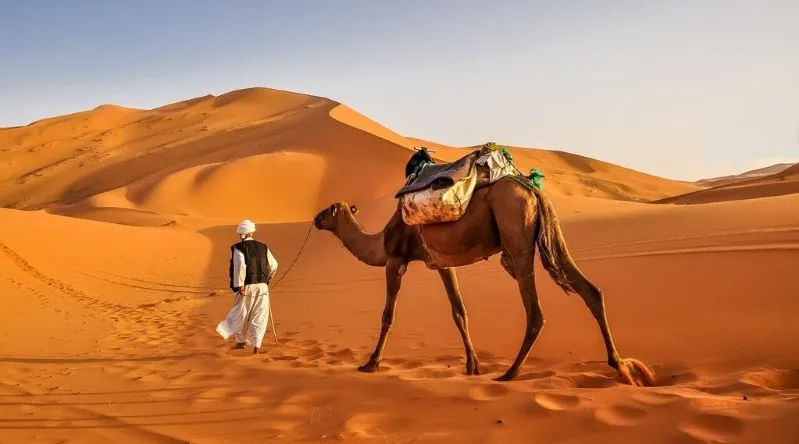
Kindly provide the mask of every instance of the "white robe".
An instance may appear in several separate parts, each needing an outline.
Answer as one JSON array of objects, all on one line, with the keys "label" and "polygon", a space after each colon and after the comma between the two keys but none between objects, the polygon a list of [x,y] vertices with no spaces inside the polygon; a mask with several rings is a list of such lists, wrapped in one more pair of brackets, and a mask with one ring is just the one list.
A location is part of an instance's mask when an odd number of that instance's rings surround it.
[{"label": "white robe", "polygon": [[[267,329],[269,317],[269,290],[267,284],[261,283],[244,286],[246,266],[243,253],[234,248],[233,259],[233,287],[242,287],[244,294],[234,293],[234,303],[226,318],[217,325],[216,330],[226,341],[232,336],[237,343],[245,343],[253,347],[260,348]],[[278,264],[271,251],[267,249],[268,273],[270,280],[276,273]]]}]

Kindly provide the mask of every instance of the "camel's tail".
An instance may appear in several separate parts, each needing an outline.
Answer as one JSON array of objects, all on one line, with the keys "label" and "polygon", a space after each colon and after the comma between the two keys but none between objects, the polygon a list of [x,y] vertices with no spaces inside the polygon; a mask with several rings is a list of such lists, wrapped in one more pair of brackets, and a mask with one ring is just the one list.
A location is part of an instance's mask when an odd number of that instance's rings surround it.
[{"label": "camel's tail", "polygon": [[557,216],[551,203],[542,192],[536,188],[532,187],[538,202],[538,230],[536,242],[539,249],[542,263],[545,269],[556,283],[565,291],[575,293],[574,285],[570,277],[581,273],[570,255],[558,221]]}]

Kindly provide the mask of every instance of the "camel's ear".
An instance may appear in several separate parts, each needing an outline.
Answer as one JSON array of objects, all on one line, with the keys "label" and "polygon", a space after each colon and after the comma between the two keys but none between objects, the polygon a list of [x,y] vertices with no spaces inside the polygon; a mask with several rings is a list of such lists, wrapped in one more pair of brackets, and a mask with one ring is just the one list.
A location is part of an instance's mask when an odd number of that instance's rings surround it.
[{"label": "camel's ear", "polygon": [[352,205],[350,208],[350,210],[353,215],[357,215],[359,210],[358,209],[355,205]]}]

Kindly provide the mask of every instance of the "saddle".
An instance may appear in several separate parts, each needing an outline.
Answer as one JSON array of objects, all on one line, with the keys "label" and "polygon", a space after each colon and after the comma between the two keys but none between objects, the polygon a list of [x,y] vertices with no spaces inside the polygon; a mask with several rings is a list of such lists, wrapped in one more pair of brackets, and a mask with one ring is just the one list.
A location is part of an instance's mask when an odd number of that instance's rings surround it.
[{"label": "saddle", "polygon": [[400,207],[403,220],[407,225],[423,225],[457,221],[464,215],[473,194],[477,190],[490,185],[503,177],[512,176],[516,179],[511,155],[504,149],[490,142],[452,162],[436,164],[425,148],[421,148],[412,155],[405,168],[406,183],[396,192],[395,196],[400,202]]},{"label": "saddle", "polygon": [[438,190],[449,188],[468,177],[475,172],[475,164],[480,154],[479,150],[472,152],[453,162],[436,164],[423,147],[413,155],[406,166],[406,183],[395,193],[395,198],[399,198],[406,194],[428,189]]},{"label": "saddle", "polygon": [[401,214],[404,222],[409,225],[422,225],[457,221],[462,217],[476,188],[479,176],[477,162],[481,151],[473,151],[452,162],[437,164],[423,147],[413,155],[406,166],[406,182],[394,195],[400,202]]}]

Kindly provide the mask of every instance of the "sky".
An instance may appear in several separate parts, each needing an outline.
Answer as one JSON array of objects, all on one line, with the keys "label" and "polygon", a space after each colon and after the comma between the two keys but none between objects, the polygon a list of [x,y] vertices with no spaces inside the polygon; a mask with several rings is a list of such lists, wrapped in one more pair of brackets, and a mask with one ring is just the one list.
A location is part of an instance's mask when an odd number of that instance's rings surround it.
[{"label": "sky", "polygon": [[488,142],[573,152],[671,179],[690,180],[735,173],[779,162],[799,162],[799,0],[606,0],[519,1],[420,0],[240,0],[228,2],[200,0],[141,0],[122,2],[102,0],[0,0],[0,127],[23,125],[42,118],[89,109],[107,103],[147,109],[194,97],[260,85],[326,97],[345,104],[400,134],[457,146]]}]

